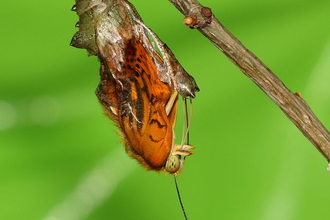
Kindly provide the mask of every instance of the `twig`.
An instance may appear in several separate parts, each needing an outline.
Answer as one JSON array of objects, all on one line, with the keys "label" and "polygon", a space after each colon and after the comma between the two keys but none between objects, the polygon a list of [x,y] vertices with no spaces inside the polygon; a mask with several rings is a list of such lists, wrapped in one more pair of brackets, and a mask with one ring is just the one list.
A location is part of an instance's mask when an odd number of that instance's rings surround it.
[{"label": "twig", "polygon": [[169,0],[179,11],[185,15],[184,24],[190,27],[197,29],[206,37],[231,60],[234,64],[240,68],[243,73],[247,76],[269,96],[282,110],[286,115],[315,146],[324,156],[330,163],[330,135],[328,131],[318,119],[305,101],[304,101],[299,93],[292,93],[272,71],[264,64],[251,52],[246,48],[216,19],[209,8],[203,7],[197,0]]}]

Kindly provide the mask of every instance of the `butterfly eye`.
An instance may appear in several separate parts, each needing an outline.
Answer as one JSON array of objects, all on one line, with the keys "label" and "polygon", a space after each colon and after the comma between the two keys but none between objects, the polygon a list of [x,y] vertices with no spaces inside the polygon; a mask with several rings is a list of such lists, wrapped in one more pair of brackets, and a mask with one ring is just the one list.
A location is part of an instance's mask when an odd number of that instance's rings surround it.
[{"label": "butterfly eye", "polygon": [[176,155],[171,155],[168,159],[166,163],[166,164],[165,168],[167,172],[171,173],[175,173],[176,172],[181,168],[181,164],[180,157]]}]

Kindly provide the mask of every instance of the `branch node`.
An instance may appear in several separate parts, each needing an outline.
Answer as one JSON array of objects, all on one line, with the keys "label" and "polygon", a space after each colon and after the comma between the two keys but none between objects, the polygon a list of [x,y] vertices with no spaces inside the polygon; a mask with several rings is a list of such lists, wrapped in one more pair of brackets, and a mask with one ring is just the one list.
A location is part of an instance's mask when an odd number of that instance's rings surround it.
[{"label": "branch node", "polygon": [[206,7],[202,7],[201,12],[205,20],[205,23],[210,24],[212,20],[212,14],[213,16],[211,8]]},{"label": "branch node", "polygon": [[186,16],[183,20],[184,25],[185,25],[191,28],[195,28],[193,27],[197,25],[196,22],[197,24],[196,19],[197,21],[196,17],[188,16]]},{"label": "branch node", "polygon": [[184,24],[192,29],[196,29],[203,28],[207,26],[211,23],[213,15],[211,9],[207,7],[203,7],[201,6],[199,7],[193,8],[190,12],[183,20],[183,22]]}]

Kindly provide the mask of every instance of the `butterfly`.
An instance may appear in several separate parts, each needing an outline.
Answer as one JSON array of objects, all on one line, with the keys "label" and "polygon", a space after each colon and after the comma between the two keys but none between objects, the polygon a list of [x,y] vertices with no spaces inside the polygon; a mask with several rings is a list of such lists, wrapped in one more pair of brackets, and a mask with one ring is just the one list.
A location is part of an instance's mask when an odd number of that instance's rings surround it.
[{"label": "butterfly", "polygon": [[125,145],[126,152],[148,170],[160,171],[164,170],[170,173],[177,174],[182,170],[184,158],[192,154],[193,146],[183,144],[174,144],[175,137],[174,130],[176,120],[178,104],[178,96],[180,95],[184,98],[194,98],[196,93],[199,89],[194,79],[184,70],[171,51],[158,37],[155,33],[144,24],[133,5],[123,0],[90,1],[84,0],[76,0],[76,4],[73,8],[81,18],[77,24],[79,30],[74,36],[71,42],[72,46],[88,49],[89,55],[97,55],[100,61],[100,82],[96,92],[97,97],[108,115],[120,129]]}]

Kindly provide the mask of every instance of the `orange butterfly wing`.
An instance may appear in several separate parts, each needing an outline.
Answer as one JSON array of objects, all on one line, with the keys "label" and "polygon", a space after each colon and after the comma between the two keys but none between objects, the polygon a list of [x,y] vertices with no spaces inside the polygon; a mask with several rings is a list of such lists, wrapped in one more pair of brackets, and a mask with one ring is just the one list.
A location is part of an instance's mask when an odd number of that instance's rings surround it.
[{"label": "orange butterfly wing", "polygon": [[[125,49],[125,60],[120,71],[114,73],[102,74],[102,71],[106,71],[106,67],[101,67],[101,78],[107,77],[108,79],[103,82],[103,89],[101,85],[102,92],[98,92],[102,104],[107,108],[111,107],[111,113],[109,116],[118,123],[126,140],[126,150],[129,155],[136,159],[148,169],[161,170],[164,166],[171,151],[173,144],[174,134],[173,130],[175,122],[177,109],[177,93],[165,83],[160,80],[158,76],[157,67],[154,62],[149,56],[146,50],[138,39],[132,39],[127,42]],[[166,104],[170,105],[170,112],[166,115]],[[110,66],[113,64],[107,61],[106,65]],[[169,99],[174,100],[173,103],[169,103]]]}]

